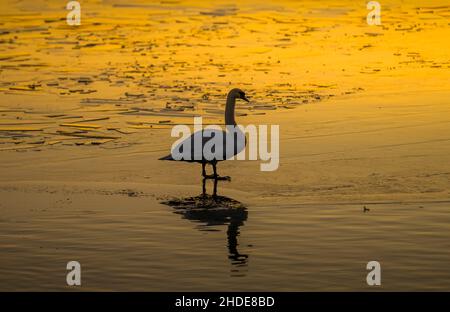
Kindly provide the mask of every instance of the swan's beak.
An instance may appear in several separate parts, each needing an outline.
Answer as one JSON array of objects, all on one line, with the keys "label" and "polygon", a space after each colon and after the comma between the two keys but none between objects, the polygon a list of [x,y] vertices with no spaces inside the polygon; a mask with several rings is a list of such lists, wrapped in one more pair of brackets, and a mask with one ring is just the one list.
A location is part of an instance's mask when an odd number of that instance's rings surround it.
[{"label": "swan's beak", "polygon": [[249,99],[247,97],[244,96],[240,99],[246,100],[244,101],[249,102]]}]

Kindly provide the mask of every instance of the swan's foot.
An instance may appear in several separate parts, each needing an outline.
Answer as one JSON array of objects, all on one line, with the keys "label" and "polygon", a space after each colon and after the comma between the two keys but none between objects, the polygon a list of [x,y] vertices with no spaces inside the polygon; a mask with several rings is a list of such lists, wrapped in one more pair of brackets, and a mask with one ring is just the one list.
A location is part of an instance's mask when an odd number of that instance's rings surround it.
[{"label": "swan's foot", "polygon": [[213,175],[203,175],[203,178],[206,179],[222,180],[227,181],[231,181],[231,177],[229,176],[222,176],[211,174]]}]

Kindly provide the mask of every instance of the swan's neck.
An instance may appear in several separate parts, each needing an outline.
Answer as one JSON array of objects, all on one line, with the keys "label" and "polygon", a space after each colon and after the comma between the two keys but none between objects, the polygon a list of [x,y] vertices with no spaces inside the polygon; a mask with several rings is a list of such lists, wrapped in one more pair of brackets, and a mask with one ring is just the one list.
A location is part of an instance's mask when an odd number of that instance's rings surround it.
[{"label": "swan's neck", "polygon": [[225,112],[225,125],[231,125],[235,126],[236,125],[235,118],[235,109],[236,97],[230,93],[231,94],[228,94],[226,103]]}]

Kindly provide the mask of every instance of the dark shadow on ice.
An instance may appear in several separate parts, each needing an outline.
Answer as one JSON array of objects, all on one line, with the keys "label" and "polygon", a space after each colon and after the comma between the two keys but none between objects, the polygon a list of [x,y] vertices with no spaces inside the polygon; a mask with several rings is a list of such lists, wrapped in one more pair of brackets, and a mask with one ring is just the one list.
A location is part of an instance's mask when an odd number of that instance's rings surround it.
[{"label": "dark shadow on ice", "polygon": [[[212,196],[206,193],[206,179],[203,179],[203,191],[201,195],[183,198],[174,198],[160,203],[170,206],[174,209],[174,213],[181,215],[185,219],[189,220],[198,224],[197,229],[201,231],[218,231],[217,227],[227,225],[227,240],[228,256],[233,266],[240,267],[246,267],[248,260],[248,254],[241,254],[238,250],[238,237],[240,234],[240,227],[243,226],[248,217],[248,213],[246,207],[240,202],[229,197],[217,195],[217,184],[218,180],[214,179],[214,191]],[[239,270],[233,270],[234,275],[241,275],[244,273]]]}]

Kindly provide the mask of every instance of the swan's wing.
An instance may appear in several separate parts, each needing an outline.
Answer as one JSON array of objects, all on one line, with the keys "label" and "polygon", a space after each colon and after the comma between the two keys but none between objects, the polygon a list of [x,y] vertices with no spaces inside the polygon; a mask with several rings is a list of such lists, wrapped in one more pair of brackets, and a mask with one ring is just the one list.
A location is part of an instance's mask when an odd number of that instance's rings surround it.
[{"label": "swan's wing", "polygon": [[242,151],[245,147],[245,136],[241,133],[234,133],[234,136],[220,129],[204,129],[204,130],[196,132],[178,144],[172,151],[172,159],[190,161],[211,160],[215,159],[218,160],[222,160],[230,158]]}]

